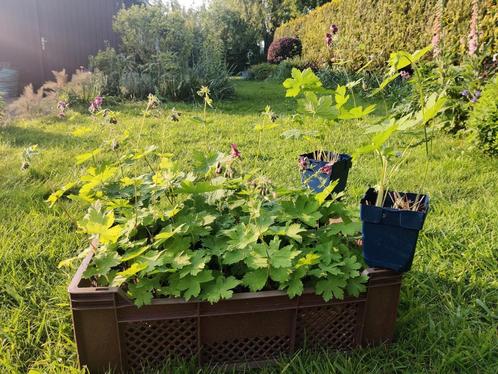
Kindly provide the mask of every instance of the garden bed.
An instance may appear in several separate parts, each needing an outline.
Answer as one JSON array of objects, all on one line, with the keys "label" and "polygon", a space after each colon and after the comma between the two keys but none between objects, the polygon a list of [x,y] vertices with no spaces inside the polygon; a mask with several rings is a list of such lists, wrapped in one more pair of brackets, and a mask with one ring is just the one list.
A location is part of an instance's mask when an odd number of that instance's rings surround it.
[{"label": "garden bed", "polygon": [[100,373],[110,369],[127,372],[140,369],[147,365],[158,365],[169,359],[197,360],[199,364],[240,365],[259,366],[300,349],[327,349],[345,351],[359,347],[392,341],[402,275],[388,270],[369,268],[364,271],[369,277],[367,291],[359,296],[326,302],[311,290],[305,290],[302,295],[291,299],[283,291],[267,291],[235,294],[232,298],[213,304],[192,300],[160,298],[153,300],[151,304],[138,308],[120,287],[92,287],[89,281],[81,278],[92,258],[91,254],[82,262],[69,287],[75,336],[80,364],[87,366],[91,373]]}]

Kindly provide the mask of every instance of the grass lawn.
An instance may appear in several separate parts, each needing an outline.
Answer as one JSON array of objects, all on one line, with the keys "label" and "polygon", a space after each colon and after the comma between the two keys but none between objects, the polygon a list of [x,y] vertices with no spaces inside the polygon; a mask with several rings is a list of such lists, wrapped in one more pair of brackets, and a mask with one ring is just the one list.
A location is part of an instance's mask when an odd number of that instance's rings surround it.
[{"label": "grass lawn", "polygon": [[[66,288],[74,270],[56,268],[59,261],[72,256],[84,245],[84,237],[75,232],[59,207],[51,210],[44,201],[53,190],[74,179],[78,169],[74,164],[74,156],[97,147],[114,132],[130,131],[132,144],[157,145],[165,152],[172,153],[187,166],[193,150],[228,152],[230,143],[237,143],[247,165],[258,167],[277,184],[298,185],[297,155],[318,147],[305,140],[286,140],[279,136],[285,130],[298,127],[325,132],[325,148],[349,153],[369,139],[360,123],[325,124],[310,119],[302,126],[291,120],[293,102],[284,99],[284,90],[276,83],[236,81],[237,98],[219,103],[207,114],[212,121],[205,129],[190,118],[203,112],[200,106],[177,104],[177,109],[183,112],[180,122],[171,122],[165,117],[146,119],[140,139],[141,113],[145,103],[128,104],[115,108],[120,114],[115,130],[92,121],[88,114],[76,115],[64,121],[52,119],[22,122],[0,130],[0,373],[24,373],[32,369],[37,373],[63,373],[78,372]],[[431,209],[419,241],[413,268],[404,278],[394,345],[362,350],[349,354],[314,354],[300,353],[267,370],[295,373],[494,373],[498,372],[498,261],[498,159],[489,159],[460,139],[439,134],[434,139],[427,181],[422,186],[426,160],[424,147],[413,149],[405,166],[393,183],[397,190],[425,191],[431,195]],[[369,185],[375,184],[377,165],[373,157],[366,157],[353,166],[349,179],[347,201],[357,210],[359,198]],[[280,127],[264,132],[258,153],[259,137],[252,127],[262,119],[260,113],[268,103],[280,116]],[[38,143],[40,152],[28,170],[20,171],[23,149]],[[82,125],[91,128],[91,133],[78,137],[71,133]],[[82,213],[78,206],[64,202],[74,216]],[[177,371],[190,372],[186,366]],[[168,103],[166,113],[174,106]]]}]

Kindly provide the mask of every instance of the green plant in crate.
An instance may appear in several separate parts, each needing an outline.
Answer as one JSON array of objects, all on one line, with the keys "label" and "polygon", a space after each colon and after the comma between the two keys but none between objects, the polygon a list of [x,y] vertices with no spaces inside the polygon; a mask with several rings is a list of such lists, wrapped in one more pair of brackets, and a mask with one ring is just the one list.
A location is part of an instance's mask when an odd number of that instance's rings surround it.
[{"label": "green plant in crate", "polygon": [[[99,285],[123,287],[139,306],[150,303],[153,297],[166,297],[199,298],[213,303],[230,297],[235,292],[282,289],[291,297],[302,294],[304,287],[311,287],[326,300],[364,292],[366,277],[360,273],[363,266],[359,249],[354,245],[359,227],[343,204],[326,198],[333,188],[333,184],[321,194],[311,194],[306,191],[275,188],[269,179],[244,173],[240,168],[239,153],[226,154],[194,154],[191,171],[181,171],[170,155],[161,155],[152,147],[143,152],[124,152],[118,161],[108,163],[99,158],[101,153],[79,156],[80,164],[91,163],[86,172],[75,185],[79,191],[72,195],[66,186],[49,197],[50,205],[65,197],[90,205],[87,214],[78,222],[79,230],[100,243],[83,252],[80,257],[92,250],[94,257],[84,276],[92,279]],[[148,169],[147,173],[138,173],[145,165]]]}]

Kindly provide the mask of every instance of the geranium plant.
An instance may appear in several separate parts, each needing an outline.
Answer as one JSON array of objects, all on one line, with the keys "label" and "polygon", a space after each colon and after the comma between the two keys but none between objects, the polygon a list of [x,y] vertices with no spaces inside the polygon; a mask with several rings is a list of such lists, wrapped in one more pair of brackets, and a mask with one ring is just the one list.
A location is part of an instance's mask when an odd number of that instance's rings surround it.
[{"label": "geranium plant", "polygon": [[[311,194],[304,190],[284,190],[275,188],[269,179],[244,173],[239,162],[240,152],[225,155],[220,153],[211,155],[195,154],[191,172],[180,171],[170,155],[159,155],[152,146],[144,151],[124,152],[117,162],[105,162],[97,158],[101,151],[79,156],[79,163],[90,163],[86,172],[75,185],[55,192],[48,200],[52,204],[76,188],[78,192],[67,197],[89,205],[87,213],[78,223],[80,231],[87,234],[94,244],[81,254],[93,253],[93,260],[84,275],[100,286],[118,286],[125,289],[138,306],[150,303],[153,297],[180,297],[186,299],[196,298],[213,303],[231,297],[234,292],[282,289],[291,297],[302,294],[304,287],[311,287],[326,300],[359,294],[365,290],[366,277],[360,273],[363,267],[360,251],[354,244],[359,226],[342,203],[325,199],[333,189],[333,185],[319,194]],[[136,173],[146,167],[147,173]]]},{"label": "geranium plant", "polygon": [[[374,153],[379,160],[380,164],[377,188],[378,194],[375,205],[381,207],[386,199],[387,189],[391,179],[398,170],[404,159],[400,155],[405,155],[407,150],[413,146],[413,142],[409,143],[403,150],[397,151],[391,146],[389,141],[395,133],[409,132],[416,135],[418,130],[423,132],[423,138],[421,142],[417,142],[425,145],[427,157],[429,157],[429,140],[430,124],[442,111],[446,102],[446,95],[435,92],[428,93],[424,88],[418,67],[418,62],[433,48],[429,46],[412,54],[404,51],[392,53],[389,60],[389,72],[387,77],[372,94],[377,94],[404,72],[407,67],[411,67],[417,79],[414,84],[419,97],[419,110],[413,111],[400,118],[389,117],[379,125],[371,126],[367,131],[374,134],[369,143],[355,151],[355,157],[368,153]],[[388,167],[391,162],[398,157],[399,162],[395,162],[393,167]],[[419,202],[414,201],[412,207],[420,206]],[[427,168],[423,178],[424,180],[427,173]]]},{"label": "geranium plant", "polygon": [[[389,61],[390,69],[389,75],[374,93],[378,92],[399,76],[406,75],[408,67],[417,78],[419,83],[415,83],[420,101],[420,110],[406,115],[400,118],[388,117],[382,124],[371,127],[369,131],[375,133],[370,142],[355,152],[356,156],[366,153],[374,153],[380,162],[378,182],[376,188],[369,188],[362,200],[360,213],[363,224],[363,252],[366,262],[371,266],[388,268],[400,272],[409,270],[413,260],[419,233],[423,226],[429,207],[429,196],[419,193],[403,193],[395,191],[389,191],[388,187],[391,179],[396,173],[404,161],[404,155],[413,145],[413,141],[404,146],[405,150],[401,152],[396,152],[390,140],[395,133],[402,133],[408,130],[413,134],[422,131],[423,139],[418,143],[425,144],[427,159],[425,170],[421,179],[423,185],[427,176],[430,155],[429,146],[429,136],[430,124],[433,120],[442,110],[446,100],[445,96],[437,93],[426,93],[420,81],[420,73],[418,69],[418,62],[432,47],[428,47],[412,54],[403,51],[392,53]],[[393,159],[398,156],[399,160],[391,166]]]},{"label": "geranium plant", "polygon": [[[292,77],[287,79],[283,84],[286,89],[286,97],[298,97],[297,112],[303,117],[309,116],[322,119],[330,123],[334,123],[343,120],[350,120],[363,118],[375,110],[375,104],[366,107],[360,106],[348,107],[349,98],[348,89],[352,94],[352,90],[357,81],[345,86],[338,85],[335,89],[325,89],[320,80],[311,69],[300,70],[293,68]],[[340,192],[345,189],[349,169],[351,165],[351,156],[347,154],[340,154],[336,152],[319,149],[299,156],[299,163],[303,183],[316,192],[321,192],[332,180],[339,180],[335,192]]]}]

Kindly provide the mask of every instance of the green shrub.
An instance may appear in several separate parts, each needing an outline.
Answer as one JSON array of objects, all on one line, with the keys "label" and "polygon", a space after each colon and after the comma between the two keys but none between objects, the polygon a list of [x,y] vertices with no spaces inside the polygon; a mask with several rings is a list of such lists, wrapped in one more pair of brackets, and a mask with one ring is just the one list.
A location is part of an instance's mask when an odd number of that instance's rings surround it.
[{"label": "green shrub", "polygon": [[197,79],[192,86],[193,89],[192,94],[193,96],[202,85],[210,88],[212,98],[219,99],[232,96],[235,92],[233,85],[230,80],[230,76],[231,72],[222,60],[211,60],[208,56],[203,57],[198,62],[194,63],[192,68],[193,76]]},{"label": "green shrub", "polygon": [[299,56],[295,56],[297,57],[290,58],[283,61],[279,64],[277,66],[271,77],[271,79],[278,81],[283,81],[291,76],[291,72],[293,68],[297,69],[302,70],[309,68],[315,71],[317,70],[317,66],[309,61],[306,60]]},{"label": "green shrub", "polygon": [[194,29],[190,22],[188,15],[180,8],[160,5],[149,6],[141,5],[135,5],[125,9],[120,10],[116,16],[113,25],[113,29],[120,35],[122,43],[122,51],[136,63],[141,64],[147,63],[154,56],[162,52],[168,52],[175,55],[177,59],[177,64],[186,66],[189,58],[192,52],[194,36]]},{"label": "green shrub", "polygon": [[489,154],[498,155],[498,75],[486,85],[481,95],[471,113],[468,122],[468,127],[473,131],[480,146],[483,151]]},{"label": "green shrub", "polygon": [[123,55],[117,53],[115,49],[111,47],[107,47],[104,51],[100,51],[94,56],[90,56],[89,61],[89,68],[94,71],[100,71],[106,76],[106,83],[103,94],[108,95],[114,95],[116,96],[120,94],[120,81],[125,62]]},{"label": "green shrub", "polygon": [[92,73],[90,71],[78,69],[73,75],[59,94],[59,99],[66,97],[69,103],[76,104],[74,103],[82,104],[86,106],[96,97],[102,95],[104,89],[106,85],[106,76],[101,72],[97,71]]},{"label": "green shrub", "polygon": [[143,99],[152,93],[162,98],[176,100],[193,99],[198,88],[203,85],[209,87],[213,97],[218,98],[230,95],[234,92],[229,76],[229,71],[224,61],[223,51],[218,48],[219,42],[213,35],[204,33],[202,27],[195,22],[191,13],[186,13],[180,7],[159,5],[147,6],[134,6],[122,10],[117,14],[113,27],[120,34],[122,41],[122,53],[117,53],[113,48],[107,48],[91,58],[91,69],[103,72],[106,78],[105,94]]},{"label": "green shrub", "polygon": [[335,69],[332,67],[324,67],[317,72],[317,75],[325,88],[334,88],[338,85],[344,85],[353,80],[354,78],[349,74],[347,70],[343,69]]},{"label": "green shrub", "polygon": [[291,72],[293,67],[294,67],[290,60],[286,60],[281,62],[281,63],[277,65],[271,77],[273,79],[277,81],[281,81],[282,82],[291,76]]},{"label": "green shrub", "polygon": [[266,56],[262,55],[258,43],[261,37],[258,28],[248,19],[246,14],[240,8],[237,1],[216,0],[211,1],[205,12],[200,11],[200,21],[204,34],[209,36],[210,41],[209,46],[211,49],[214,45],[222,51],[227,65],[236,73],[246,70],[248,66],[256,64],[266,60]]},{"label": "green shrub", "polygon": [[[432,24],[439,0],[335,0],[312,11],[306,15],[285,23],[276,30],[275,40],[284,37],[297,37],[301,40],[303,48],[302,55],[304,59],[320,64],[341,61],[346,67],[356,70],[372,60],[371,68],[381,68],[389,56],[389,52],[395,50],[413,50],[420,49],[430,44],[433,36]],[[443,27],[442,38],[443,53],[449,60],[458,61],[467,49],[471,9],[471,1],[447,0],[443,12],[442,23]],[[498,31],[496,27],[498,8],[496,0],[482,0],[481,13],[479,43],[481,50],[496,51],[498,47]],[[324,39],[332,23],[338,25],[338,31],[329,48]]]},{"label": "green shrub", "polygon": [[150,74],[144,72],[137,69],[138,70],[123,71],[120,77],[119,84],[120,93],[122,96],[136,98],[145,98],[150,93],[156,92],[155,85],[153,80]]},{"label": "green shrub", "polygon": [[277,65],[272,64],[268,63],[259,63],[261,64],[254,65],[249,68],[250,73],[252,74],[252,78],[255,80],[265,80],[273,76],[274,73],[277,69]]},{"label": "green shrub", "polygon": [[439,120],[438,127],[449,133],[455,133],[466,129],[466,123],[479,95],[489,78],[495,74],[496,68],[486,63],[488,56],[465,57],[459,65],[445,64],[440,64],[440,61],[427,61],[418,64],[420,78],[415,75],[407,80],[397,78],[390,87],[389,93],[394,93],[390,101],[396,104],[395,108],[396,116],[402,116],[420,108],[420,95],[413,87],[415,83],[421,83],[427,92],[445,91],[447,100],[443,114]]}]

